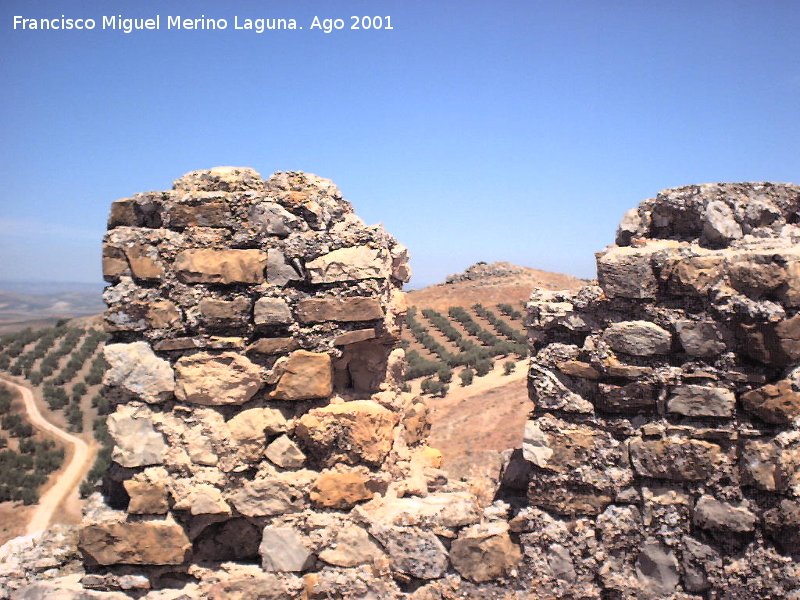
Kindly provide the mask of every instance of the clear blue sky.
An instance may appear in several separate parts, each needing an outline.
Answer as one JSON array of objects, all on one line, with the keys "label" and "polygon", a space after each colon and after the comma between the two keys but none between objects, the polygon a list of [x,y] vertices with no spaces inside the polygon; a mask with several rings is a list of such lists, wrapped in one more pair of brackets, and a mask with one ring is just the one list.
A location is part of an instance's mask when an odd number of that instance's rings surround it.
[{"label": "clear blue sky", "polygon": [[[669,186],[714,181],[800,181],[800,2],[487,1],[464,0],[340,1],[5,1],[0,2],[0,279],[99,281],[100,242],[110,201],[142,190],[165,189],[185,171],[219,165],[249,165],[267,176],[275,170],[301,169],[334,179],[367,222],[381,222],[412,250],[415,286],[433,282],[478,260],[502,260],[589,277],[594,275],[594,252],[612,241],[616,225],[625,209]],[[133,16],[170,15],[227,17],[294,17],[306,30],[259,34],[238,31],[76,32],[12,31],[13,16],[94,17],[117,13]],[[323,18],[356,14],[392,15],[393,32],[311,32],[307,28],[315,14]]]}]

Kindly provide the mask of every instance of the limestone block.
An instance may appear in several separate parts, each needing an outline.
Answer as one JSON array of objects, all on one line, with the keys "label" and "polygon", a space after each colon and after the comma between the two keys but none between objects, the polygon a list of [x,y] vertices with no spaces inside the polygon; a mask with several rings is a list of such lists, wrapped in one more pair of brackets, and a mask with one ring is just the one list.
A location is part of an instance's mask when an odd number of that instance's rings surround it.
[{"label": "limestone block", "polygon": [[146,407],[137,407],[129,405],[121,404],[107,418],[108,431],[115,443],[112,453],[112,460],[122,466],[128,468],[162,464],[167,447],[163,435],[154,428],[152,414]]},{"label": "limestone block", "polygon": [[134,244],[125,249],[125,253],[133,276],[136,280],[151,281],[160,280],[164,274],[164,268],[158,256],[158,251],[155,246],[143,244]]},{"label": "limestone block", "polygon": [[149,327],[156,329],[175,327],[181,325],[182,316],[179,308],[173,302],[165,300],[149,303],[147,310],[146,319]]},{"label": "limestone block", "polygon": [[359,246],[338,249],[306,263],[306,269],[312,284],[322,284],[374,278],[387,278],[391,272],[389,256],[384,250],[371,248],[366,246]]},{"label": "limestone block", "polygon": [[450,550],[450,559],[456,571],[469,580],[479,583],[510,575],[519,563],[522,556],[520,549],[511,539],[508,533],[508,527],[506,523],[495,522],[465,528],[452,543]]},{"label": "limestone block", "polygon": [[638,474],[643,476],[676,481],[701,481],[707,479],[727,464],[727,458],[718,445],[700,440],[672,437],[664,439],[653,440],[631,439],[629,444],[631,463]]},{"label": "limestone block", "polygon": [[385,318],[379,299],[370,297],[351,297],[347,298],[327,297],[316,297],[301,300],[297,305],[296,314],[301,323],[316,323],[328,321],[352,322],[376,320]]},{"label": "limestone block", "polygon": [[724,276],[724,256],[720,254],[694,256],[678,260],[669,268],[664,271],[669,275],[669,288],[673,293],[697,296],[706,296],[711,288],[715,286]]},{"label": "limestone block", "polygon": [[302,350],[295,350],[281,367],[282,373],[275,388],[270,395],[273,399],[282,400],[302,400],[329,397],[333,391],[333,378],[331,358],[327,353],[319,353]]},{"label": "limestone block", "polygon": [[251,304],[250,299],[240,296],[230,300],[224,300],[209,298],[203,298],[199,304],[200,314],[202,319],[206,324],[214,326],[241,326],[246,325],[249,319]]},{"label": "limestone block", "polygon": [[206,249],[184,250],[176,257],[174,267],[180,280],[185,283],[236,284],[251,284],[263,282],[267,259],[267,253],[260,250],[250,249],[230,249],[226,250]]},{"label": "limestone block", "polygon": [[247,347],[247,351],[256,354],[270,355],[287,353],[297,349],[298,345],[297,340],[292,337],[280,337],[278,338],[259,338]]},{"label": "limestone block", "polygon": [[124,487],[130,498],[127,510],[128,514],[146,514],[150,515],[161,514],[165,514],[169,509],[168,496],[165,478],[166,473],[164,473],[164,478],[155,480],[147,478],[136,478],[127,480],[123,482]]},{"label": "limestone block", "polygon": [[363,473],[355,471],[330,471],[321,473],[312,486],[310,493],[310,499],[313,504],[324,508],[347,509],[358,503],[372,498],[374,494],[367,486],[368,480]]},{"label": "limestone block", "polygon": [[220,199],[204,199],[199,203],[192,203],[178,202],[168,205],[166,212],[166,222],[169,227],[181,229],[188,227],[220,227],[229,226],[232,215],[228,203]]},{"label": "limestone block", "polygon": [[180,357],[175,366],[176,380],[175,396],[180,401],[203,405],[243,404],[252,398],[262,386],[261,371],[259,367],[242,355],[232,352],[217,354],[202,352],[193,355]]},{"label": "limestone block", "polygon": [[183,528],[172,520],[146,520],[130,522],[113,522],[90,524],[80,529],[79,548],[91,560],[100,565],[128,564],[133,565],[178,565],[184,562],[192,546]]},{"label": "limestone block", "polygon": [[174,373],[168,361],[157,357],[148,344],[144,340],[126,344],[121,343],[105,345],[103,350],[105,359],[109,366],[102,383],[106,386],[119,388],[132,397],[150,403],[162,402],[171,396],[175,389]]},{"label": "limestone block", "polygon": [[285,432],[288,427],[287,421],[278,410],[267,408],[252,408],[239,413],[226,422],[229,438],[244,461],[256,462],[263,456],[266,445],[266,436]]},{"label": "limestone block", "polygon": [[653,323],[645,321],[626,321],[612,324],[603,332],[602,338],[614,351],[637,356],[648,356],[668,354],[671,348],[671,334],[667,331]]},{"label": "limestone block", "polygon": [[749,412],[769,423],[780,425],[787,425],[800,415],[800,393],[796,390],[792,381],[788,379],[783,379],[774,384],[770,384],[745,393],[741,395],[742,406]]},{"label": "limestone block", "polygon": [[371,465],[380,465],[391,448],[394,428],[399,416],[374,402],[367,400],[354,400],[330,405],[309,411],[299,419],[295,432],[297,436],[318,460],[326,466],[331,466],[339,462],[354,464],[361,462]]},{"label": "limestone block", "polygon": [[377,334],[375,328],[368,328],[366,329],[362,329],[345,332],[334,338],[333,343],[334,346],[344,346],[368,340],[374,339]]}]

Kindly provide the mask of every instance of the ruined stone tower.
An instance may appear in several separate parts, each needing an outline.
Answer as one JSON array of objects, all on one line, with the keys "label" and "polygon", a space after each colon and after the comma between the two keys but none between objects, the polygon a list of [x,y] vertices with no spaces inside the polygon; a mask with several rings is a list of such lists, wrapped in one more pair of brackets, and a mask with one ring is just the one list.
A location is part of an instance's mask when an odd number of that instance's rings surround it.
[{"label": "ruined stone tower", "polygon": [[597,254],[598,283],[574,294],[537,292],[530,303],[532,354],[529,391],[535,408],[526,427],[523,454],[529,472],[506,472],[510,483],[523,491],[529,506],[515,518],[527,556],[547,573],[542,586],[557,597],[596,597],[797,598],[800,581],[800,427],[800,186],[767,184],[718,184],[669,189],[627,213],[617,233],[617,244]]},{"label": "ruined stone tower", "polygon": [[[504,524],[480,525],[483,516],[474,498],[439,472],[440,454],[426,445],[428,408],[413,395],[399,392],[404,363],[397,345],[404,304],[401,286],[410,276],[407,251],[379,226],[365,226],[332,182],[304,173],[278,173],[266,180],[250,169],[219,168],[190,173],[176,181],[172,191],[140,194],[113,204],[103,248],[107,329],[113,336],[107,347],[106,395],[118,403],[107,424],[115,445],[104,489],[108,504],[91,508],[79,538],[88,571],[83,584],[105,589],[130,587],[133,574],[144,589],[194,581],[196,595],[223,598],[229,594],[258,597],[268,588],[272,597],[393,596],[455,570],[478,582],[502,576],[520,559]],[[471,554],[475,545],[487,540],[496,547],[497,559],[480,566]],[[449,552],[442,540],[455,539]]]}]

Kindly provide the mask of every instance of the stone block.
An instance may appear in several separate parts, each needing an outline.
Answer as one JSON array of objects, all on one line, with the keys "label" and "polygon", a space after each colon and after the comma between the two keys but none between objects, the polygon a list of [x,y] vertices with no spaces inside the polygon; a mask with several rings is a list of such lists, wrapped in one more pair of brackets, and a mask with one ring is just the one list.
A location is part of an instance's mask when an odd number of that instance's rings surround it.
[{"label": "stone block", "polygon": [[310,352],[305,350],[295,350],[281,367],[282,373],[275,388],[270,395],[273,399],[290,401],[325,398],[329,397],[333,391],[333,376],[331,358],[327,353]]},{"label": "stone block", "polygon": [[178,277],[183,283],[234,284],[254,284],[263,282],[267,261],[267,253],[260,250],[248,249],[231,249],[227,250],[205,249],[184,250],[178,254],[175,260],[174,267]]},{"label": "stone block", "polygon": [[370,297],[352,297],[346,298],[328,297],[316,297],[301,300],[297,305],[296,314],[301,323],[319,323],[327,321],[352,322],[377,320],[385,318],[379,299]]},{"label": "stone block", "polygon": [[239,405],[251,399],[262,386],[261,369],[242,355],[232,352],[217,354],[203,352],[179,358],[175,365],[176,381],[175,395],[178,401],[211,406],[234,404]]},{"label": "stone block", "polygon": [[625,321],[611,324],[603,333],[602,338],[614,351],[637,356],[643,356],[664,355],[669,353],[671,349],[671,333],[653,323],[646,321]]},{"label": "stone block", "polygon": [[728,464],[727,458],[718,445],[706,441],[673,437],[664,439],[652,440],[632,439],[629,444],[631,463],[636,473],[642,476],[675,481],[704,481]]}]

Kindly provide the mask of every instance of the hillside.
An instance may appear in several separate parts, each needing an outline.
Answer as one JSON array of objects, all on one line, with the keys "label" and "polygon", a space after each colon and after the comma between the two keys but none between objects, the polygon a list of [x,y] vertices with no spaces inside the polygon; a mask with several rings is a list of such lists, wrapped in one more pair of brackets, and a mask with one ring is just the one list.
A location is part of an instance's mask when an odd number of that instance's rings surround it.
[{"label": "hillside", "polygon": [[39,327],[53,325],[60,318],[94,315],[103,310],[101,295],[102,288],[101,284],[72,283],[37,283],[0,281],[0,334],[26,326]]},{"label": "hillside", "polygon": [[512,304],[517,307],[528,300],[532,290],[536,288],[557,290],[562,289],[577,289],[586,282],[570,275],[545,271],[519,266],[506,262],[485,263],[481,262],[471,266],[462,273],[448,276],[445,283],[430,286],[408,292],[408,305],[439,310],[446,309],[451,306],[470,306],[478,302],[487,306],[502,303]]},{"label": "hillside", "polygon": [[[409,362],[409,389],[418,393],[433,389],[424,396],[433,413],[430,444],[443,452],[445,463],[443,467],[453,478],[472,478],[480,495],[494,487],[487,481],[496,478],[503,450],[520,446],[524,423],[530,407],[527,390],[527,336],[524,323],[525,304],[534,289],[577,289],[586,282],[571,276],[499,262],[474,264],[462,273],[449,276],[447,282],[408,292],[409,311],[402,339]],[[445,395],[438,389],[446,384]]]}]

